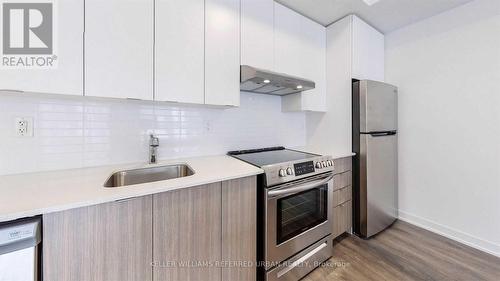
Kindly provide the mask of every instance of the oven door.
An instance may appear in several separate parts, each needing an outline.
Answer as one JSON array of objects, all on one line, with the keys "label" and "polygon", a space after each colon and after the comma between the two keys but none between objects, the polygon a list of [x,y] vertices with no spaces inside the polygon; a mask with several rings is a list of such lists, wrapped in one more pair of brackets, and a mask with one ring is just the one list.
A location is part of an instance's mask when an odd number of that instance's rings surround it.
[{"label": "oven door", "polygon": [[266,190],[266,203],[265,214],[266,218],[265,237],[265,259],[269,265],[265,268],[268,269],[277,263],[282,262],[313,244],[331,233],[332,229],[332,223],[333,177],[333,173],[327,173],[296,182],[282,185]]}]

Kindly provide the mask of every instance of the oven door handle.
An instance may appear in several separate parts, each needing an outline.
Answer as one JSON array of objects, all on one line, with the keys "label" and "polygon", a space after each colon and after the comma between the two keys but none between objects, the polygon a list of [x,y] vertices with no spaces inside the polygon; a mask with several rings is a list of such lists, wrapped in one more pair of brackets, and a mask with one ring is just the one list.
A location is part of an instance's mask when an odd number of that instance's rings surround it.
[{"label": "oven door handle", "polygon": [[333,174],[332,174],[327,177],[322,179],[316,180],[302,184],[293,187],[274,190],[272,190],[268,191],[268,198],[272,198],[290,195],[304,191],[306,191],[328,183],[334,176]]}]

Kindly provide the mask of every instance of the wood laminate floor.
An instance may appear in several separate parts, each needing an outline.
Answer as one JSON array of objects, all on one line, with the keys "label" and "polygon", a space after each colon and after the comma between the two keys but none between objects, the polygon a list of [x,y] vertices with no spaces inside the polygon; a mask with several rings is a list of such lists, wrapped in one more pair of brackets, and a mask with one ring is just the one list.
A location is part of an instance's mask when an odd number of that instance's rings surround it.
[{"label": "wood laminate floor", "polygon": [[428,231],[404,222],[398,221],[387,230],[368,240],[364,240],[354,236],[348,236],[335,243],[333,257],[321,267],[318,268],[305,277],[302,281],[328,281],[341,280],[352,281],[375,280],[379,281],[386,280],[404,281],[409,280],[457,280],[470,281],[485,280],[500,281],[500,258],[485,253]]}]

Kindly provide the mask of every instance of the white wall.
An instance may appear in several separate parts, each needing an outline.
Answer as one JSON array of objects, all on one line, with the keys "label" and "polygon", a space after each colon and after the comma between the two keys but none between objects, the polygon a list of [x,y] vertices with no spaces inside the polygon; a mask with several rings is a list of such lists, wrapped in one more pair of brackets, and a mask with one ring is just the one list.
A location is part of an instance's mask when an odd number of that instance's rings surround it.
[{"label": "white wall", "polygon": [[[178,158],[206,155],[224,154],[230,150],[282,145],[291,147],[305,145],[305,113],[281,113],[281,97],[241,93],[241,107],[226,110],[200,107],[186,107],[130,101],[83,98],[70,98],[59,96],[26,95],[16,94],[0,94],[0,174],[7,174],[73,168],[135,162],[146,162],[148,158],[149,133],[153,132],[160,137],[159,159]],[[15,117],[33,117],[35,121],[34,138],[20,138],[15,135]]]},{"label": "white wall", "polygon": [[386,35],[386,81],[400,87],[399,106],[399,201],[401,218],[443,234],[500,256],[500,0],[478,0]]}]

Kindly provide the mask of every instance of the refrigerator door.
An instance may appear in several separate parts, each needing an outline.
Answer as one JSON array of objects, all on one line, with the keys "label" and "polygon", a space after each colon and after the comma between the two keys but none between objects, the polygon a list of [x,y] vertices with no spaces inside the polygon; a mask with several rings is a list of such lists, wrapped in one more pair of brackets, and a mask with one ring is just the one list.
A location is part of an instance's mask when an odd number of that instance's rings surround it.
[{"label": "refrigerator door", "polygon": [[360,211],[361,234],[367,238],[385,229],[395,221],[398,215],[398,198],[397,151],[397,134],[360,134],[360,149],[360,199],[361,213]]},{"label": "refrigerator door", "polygon": [[360,115],[359,126],[360,126],[359,131],[363,133],[378,132],[393,131],[397,131],[397,87],[385,83],[374,81],[364,80],[359,82],[359,111]]}]

